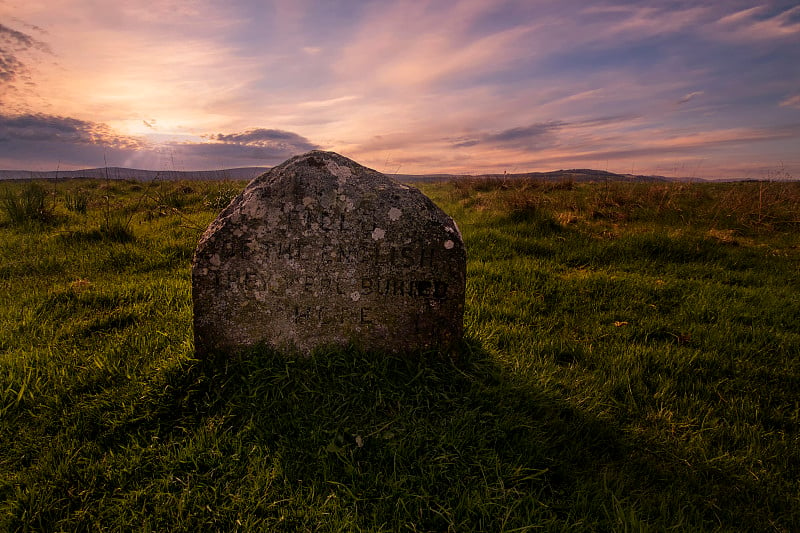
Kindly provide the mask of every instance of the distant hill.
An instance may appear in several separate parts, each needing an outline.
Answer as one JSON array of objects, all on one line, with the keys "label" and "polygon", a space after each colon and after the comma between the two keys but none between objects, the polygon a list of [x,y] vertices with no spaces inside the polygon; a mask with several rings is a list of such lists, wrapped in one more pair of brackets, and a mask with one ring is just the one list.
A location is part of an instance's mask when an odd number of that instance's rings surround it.
[{"label": "distant hill", "polygon": [[531,179],[543,181],[603,182],[608,181],[653,182],[665,182],[683,178],[669,178],[661,176],[655,176],[624,174],[620,174],[604,171],[585,169],[573,169],[544,172],[536,172],[509,174],[492,174],[470,175],[444,174],[417,175],[399,174],[392,176],[401,181],[438,181],[463,178],[479,179],[483,178],[494,179]]},{"label": "distant hill", "polygon": [[269,170],[270,167],[244,167],[218,170],[202,171],[155,171],[116,167],[109,167],[67,171],[48,171],[42,172],[18,170],[0,170],[0,180],[55,179],[90,178],[101,179],[117,179],[145,181],[163,180],[167,181],[188,180],[219,180],[223,179],[238,180],[249,180]]},{"label": "distant hill", "polygon": [[[166,181],[189,180],[250,180],[269,170],[270,167],[245,167],[205,171],[155,171],[115,167],[65,171],[48,171],[0,170],[0,180],[57,179],[87,178],[104,179],[118,179],[144,181],[162,180]],[[650,182],[662,182],[671,181],[682,178],[669,178],[658,176],[623,174],[587,169],[573,169],[545,172],[535,172],[511,174],[492,174],[472,175],[450,174],[390,174],[396,180],[406,182],[445,181],[453,179],[468,178],[531,179],[546,181],[600,182],[609,181]]]}]

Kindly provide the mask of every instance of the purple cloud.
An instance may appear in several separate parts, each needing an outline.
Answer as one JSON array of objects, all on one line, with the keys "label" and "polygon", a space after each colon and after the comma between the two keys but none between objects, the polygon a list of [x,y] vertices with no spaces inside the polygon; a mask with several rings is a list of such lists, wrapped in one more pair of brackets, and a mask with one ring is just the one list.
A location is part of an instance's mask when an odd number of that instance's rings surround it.
[{"label": "purple cloud", "polygon": [[246,162],[250,164],[254,162],[267,165],[279,163],[295,155],[308,151],[313,148],[308,149],[287,145],[264,146],[248,144],[222,143],[185,143],[173,144],[169,147],[175,150],[177,155],[188,158],[193,161],[204,161],[206,165],[214,166],[218,162],[228,162],[232,165],[239,165]]},{"label": "purple cloud", "polygon": [[217,168],[221,166],[266,165],[277,164],[293,156],[319,147],[303,136],[287,131],[261,128],[227,134],[219,133],[206,136],[209,142],[173,142],[156,146],[141,138],[122,135],[111,129],[108,125],[69,117],[37,113],[33,114],[10,115],[0,114],[0,160],[18,166],[14,161],[19,161],[23,154],[29,157],[41,154],[38,158],[40,164],[52,165],[54,161],[44,161],[47,158],[82,166],[98,166],[106,154],[113,155],[115,161],[129,161],[148,166],[158,165],[166,150],[193,168]]},{"label": "purple cloud", "polygon": [[4,49],[0,48],[0,81],[5,82],[11,82],[24,70],[24,66],[15,56]]},{"label": "purple cloud", "polygon": [[549,146],[554,143],[556,133],[569,124],[559,121],[548,121],[550,122],[536,123],[528,126],[511,128],[495,133],[488,133],[472,139],[466,139],[455,144],[454,147],[470,147],[482,144],[500,145],[506,147],[533,149]]},{"label": "purple cloud", "polygon": [[71,144],[88,144],[103,145],[120,148],[136,148],[142,145],[141,141],[135,138],[122,136],[115,133],[105,124],[90,122],[68,117],[48,115],[39,113],[20,115],[0,115],[0,143],[11,141],[46,142],[57,142]]},{"label": "purple cloud", "polygon": [[258,128],[239,133],[225,134],[217,134],[210,137],[212,139],[223,143],[265,147],[289,146],[298,148],[305,152],[318,147],[307,139],[295,133],[282,130]]},{"label": "purple cloud", "polygon": [[178,153],[193,159],[203,159],[211,162],[223,160],[228,161],[257,161],[261,164],[273,164],[281,162],[292,156],[318,148],[320,147],[299,134],[283,130],[260,128],[254,128],[246,131],[226,134],[220,133],[204,136],[212,142],[192,143],[175,143],[170,146]]}]

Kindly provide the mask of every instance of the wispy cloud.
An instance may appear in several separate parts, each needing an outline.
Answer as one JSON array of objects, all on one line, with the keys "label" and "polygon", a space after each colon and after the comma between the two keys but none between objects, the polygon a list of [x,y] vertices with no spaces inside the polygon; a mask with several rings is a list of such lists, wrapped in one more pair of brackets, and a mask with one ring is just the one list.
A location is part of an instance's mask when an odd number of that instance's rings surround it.
[{"label": "wispy cloud", "polygon": [[800,93],[795,95],[791,96],[780,102],[780,107],[789,107],[793,108],[800,109]]},{"label": "wispy cloud", "polygon": [[346,95],[340,97],[330,98],[319,100],[303,101],[298,103],[298,107],[306,109],[316,109],[329,108],[342,105],[352,103],[355,101],[359,100],[360,97],[356,95]]},{"label": "wispy cloud", "polygon": [[564,122],[553,121],[544,123],[539,123],[521,127],[515,127],[498,132],[485,134],[478,138],[463,140],[456,143],[454,147],[458,148],[469,147],[485,144],[499,145],[508,148],[520,148],[528,150],[539,150],[556,142],[556,133],[566,125]]},{"label": "wispy cloud", "polygon": [[717,33],[718,37],[729,39],[744,39],[754,41],[760,41],[773,39],[796,38],[800,35],[800,6],[796,6],[771,15],[766,13],[770,12],[767,6],[761,5],[733,13],[722,18],[718,21],[717,25],[723,32]]},{"label": "wispy cloud", "polygon": [[687,103],[695,98],[703,95],[705,91],[696,91],[688,93],[679,99],[677,103],[679,104],[683,104]]},{"label": "wispy cloud", "polygon": [[[485,2],[469,1],[449,3],[420,2],[412,0],[402,0],[394,3],[377,3],[367,12],[354,37],[344,48],[335,68],[341,77],[350,78],[357,72],[363,74],[366,85],[393,91],[451,81],[465,75],[476,77],[508,68],[516,59],[533,53],[525,39],[543,22],[523,21],[488,31],[476,31],[482,17],[492,11],[493,5]],[[412,38],[400,28],[414,28],[414,34]]]},{"label": "wispy cloud", "polygon": [[612,35],[614,42],[618,42],[619,36],[628,39],[637,39],[643,37],[650,37],[683,31],[695,27],[709,16],[709,8],[703,7],[676,8],[675,6],[667,6],[662,2],[643,2],[634,4],[627,4],[591,5],[582,9],[581,13],[588,16],[597,24],[602,24],[606,26],[605,31],[597,33],[595,39],[611,40]]}]

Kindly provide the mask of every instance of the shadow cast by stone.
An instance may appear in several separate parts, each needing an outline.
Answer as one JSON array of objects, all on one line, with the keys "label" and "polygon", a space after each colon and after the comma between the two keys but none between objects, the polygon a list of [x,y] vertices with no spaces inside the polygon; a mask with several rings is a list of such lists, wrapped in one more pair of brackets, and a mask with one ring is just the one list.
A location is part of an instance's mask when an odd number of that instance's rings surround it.
[{"label": "shadow cast by stone", "polygon": [[[317,527],[325,514],[353,513],[362,528],[382,522],[417,530],[496,530],[540,524],[567,524],[607,506],[608,516],[598,516],[595,526],[615,523],[610,501],[675,490],[698,482],[698,476],[710,475],[669,459],[667,452],[623,434],[612,422],[597,419],[556,398],[521,383],[471,339],[460,346],[460,357],[454,360],[434,351],[404,357],[353,349],[317,350],[309,357],[290,357],[263,347],[251,349],[244,357],[209,357],[169,376],[170,385],[151,401],[160,403],[160,417],[117,428],[120,439],[157,430],[162,441],[200,454],[208,464],[177,465],[171,476],[195,476],[235,490],[260,490],[262,495],[238,511],[295,530]],[[591,501],[602,485],[609,501]],[[725,475],[716,473],[721,484]]]}]

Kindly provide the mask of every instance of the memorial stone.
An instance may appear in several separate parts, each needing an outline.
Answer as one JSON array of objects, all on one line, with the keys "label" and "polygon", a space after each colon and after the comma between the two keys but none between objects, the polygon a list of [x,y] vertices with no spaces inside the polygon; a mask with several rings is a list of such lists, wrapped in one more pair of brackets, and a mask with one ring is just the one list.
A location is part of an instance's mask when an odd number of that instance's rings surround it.
[{"label": "memorial stone", "polygon": [[201,357],[213,352],[232,352],[262,343],[278,350],[308,354],[318,347],[353,344],[363,349],[402,353],[434,348],[448,350],[462,337],[463,329],[466,254],[461,235],[454,221],[418,190],[332,152],[313,151],[291,159],[253,180],[208,227],[197,246],[192,269],[195,351]]}]

